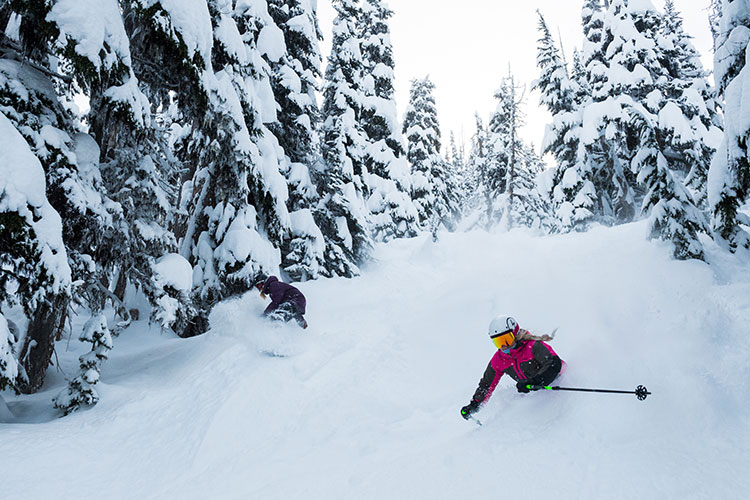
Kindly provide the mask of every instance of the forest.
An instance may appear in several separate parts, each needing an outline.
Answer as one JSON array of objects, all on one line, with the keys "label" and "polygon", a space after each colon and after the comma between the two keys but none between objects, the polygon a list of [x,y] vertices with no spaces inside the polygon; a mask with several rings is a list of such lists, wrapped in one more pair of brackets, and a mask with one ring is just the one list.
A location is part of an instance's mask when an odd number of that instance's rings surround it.
[{"label": "forest", "polygon": [[[442,232],[528,228],[544,235],[566,234],[648,220],[650,238],[670,243],[675,260],[706,260],[705,243],[715,241],[731,255],[750,250],[750,150],[750,101],[745,90],[750,88],[750,4],[745,0],[713,0],[709,15],[714,41],[714,75],[703,66],[672,0],[661,11],[648,0],[585,0],[580,2],[582,42],[569,61],[540,12],[538,19],[538,79],[525,83],[510,72],[499,83],[494,112],[478,114],[470,145],[442,135],[430,77],[412,80],[407,112],[399,118],[394,97],[395,65],[388,23],[393,13],[383,0],[332,0],[336,13],[332,33],[321,33],[314,0],[0,0],[0,388],[31,395],[42,388],[58,342],[71,333],[73,318],[87,318],[77,335],[92,347],[53,404],[65,415],[99,400],[95,385],[118,336],[143,314],[159,329],[187,339],[208,331],[210,314],[217,304],[248,292],[263,275],[276,274],[291,282],[360,275],[378,245],[427,233],[436,241]],[[520,139],[525,105],[544,106],[552,116],[540,149]],[[126,299],[128,289],[146,298],[151,310],[135,309]],[[525,102],[527,84],[542,95],[539,103]],[[325,35],[332,42],[324,66],[319,44]]]}]

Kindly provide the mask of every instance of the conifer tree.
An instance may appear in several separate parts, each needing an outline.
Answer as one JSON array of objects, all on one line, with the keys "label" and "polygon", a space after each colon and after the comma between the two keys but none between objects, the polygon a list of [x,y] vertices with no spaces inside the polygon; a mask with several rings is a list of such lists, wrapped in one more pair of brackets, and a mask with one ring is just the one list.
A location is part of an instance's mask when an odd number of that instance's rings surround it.
[{"label": "conifer tree", "polygon": [[9,324],[4,315],[0,312],[0,390],[5,390],[14,386],[18,372],[18,361],[15,356],[13,348],[16,341]]},{"label": "conifer tree", "polygon": [[[309,0],[268,0],[268,11],[273,21],[282,32],[285,50],[278,59],[268,61],[273,73],[272,82],[275,99],[278,104],[277,121],[269,124],[291,164],[299,164],[308,168],[314,163],[316,152],[316,129],[320,119],[320,112],[316,102],[317,78],[321,76],[321,56],[318,41],[322,39],[314,4]],[[295,189],[290,189],[293,209],[298,209],[306,195],[307,184]],[[290,188],[297,187],[293,183]]]},{"label": "conifer tree", "polygon": [[574,55],[573,78],[569,76],[564,60],[550,33],[543,16],[539,13],[539,28],[540,34],[537,63],[541,71],[540,78],[534,82],[534,88],[541,92],[540,104],[544,105],[552,115],[552,123],[547,127],[542,148],[543,153],[551,153],[555,159],[556,164],[552,180],[552,198],[560,230],[583,229],[592,218],[592,209],[595,203],[595,188],[589,177],[591,172],[580,156],[581,114],[582,106],[589,97],[584,89],[587,83],[578,52]]},{"label": "conifer tree", "polygon": [[285,178],[279,173],[282,152],[275,138],[263,124],[274,120],[275,106],[258,96],[272,96],[268,67],[261,57],[278,49],[276,42],[284,36],[267,13],[265,2],[240,2],[232,12],[230,0],[208,0],[209,21],[213,27],[213,47],[207,47],[202,55],[206,68],[200,77],[209,97],[205,116],[186,143],[187,151],[195,151],[192,157],[197,164],[191,184],[192,196],[187,203],[189,218],[181,254],[189,257],[195,268],[195,281],[201,320],[191,323],[197,327],[191,334],[202,333],[206,326],[207,315],[215,303],[223,299],[249,290],[260,274],[272,272],[279,265],[278,248],[287,236],[289,225],[289,216],[286,206],[288,194]]},{"label": "conifer tree", "polygon": [[376,241],[387,241],[394,238],[411,237],[417,234],[417,213],[409,195],[411,188],[408,162],[406,158],[405,145],[398,126],[394,93],[394,62],[388,22],[393,13],[382,0],[364,0],[362,4],[363,14],[360,20],[363,64],[362,90],[364,98],[360,120],[366,137],[364,160],[368,174],[364,179],[369,192],[368,207],[372,214],[373,236]]},{"label": "conifer tree", "polygon": [[739,210],[750,196],[750,125],[747,120],[748,113],[747,100],[743,93],[745,89],[750,88],[750,70],[747,59],[747,54],[750,43],[750,6],[744,1],[721,0],[721,14],[715,46],[714,71],[718,93],[724,100],[725,130],[724,139],[715,156],[710,168],[708,201],[711,212],[713,229],[719,238],[724,241],[732,253],[740,248],[750,248],[750,217]]},{"label": "conifer tree", "polygon": [[337,15],[334,21],[332,46],[325,75],[321,153],[323,162],[319,184],[323,200],[316,219],[326,239],[326,267],[329,274],[349,277],[359,274],[359,267],[369,256],[372,243],[369,233],[369,214],[364,200],[369,194],[363,179],[367,173],[364,157],[366,138],[360,124],[363,100],[362,80],[363,60],[360,48],[359,28],[362,12],[359,0],[335,0],[334,5]]},{"label": "conifer tree", "polygon": [[[523,116],[520,108],[523,99],[523,95],[518,95],[520,88],[516,86],[514,76],[510,74],[504,78],[494,96],[498,103],[495,111],[490,117],[488,134],[489,162],[485,181],[492,197],[497,213],[492,216],[496,219],[503,217],[507,228],[513,226],[511,206],[514,202],[514,194],[512,180],[520,171],[522,147],[518,132],[523,123]],[[494,225],[500,220],[489,220],[487,224]]]},{"label": "conifer tree", "polygon": [[468,174],[465,180],[465,191],[469,193],[463,210],[468,213],[476,210],[483,214],[475,223],[487,228],[493,219],[493,195],[488,178],[489,168],[489,141],[488,132],[481,118],[478,114],[475,114],[476,130],[472,138],[472,145],[468,160]]},{"label": "conifer tree", "polygon": [[[5,111],[22,109],[24,103],[18,100],[16,109],[6,107],[7,94],[1,93],[0,98],[4,110],[0,113],[0,245],[3,249],[0,253],[0,390],[10,387],[25,392],[33,392],[41,386],[52,351],[54,338],[60,331],[66,313],[56,308],[66,307],[70,295],[71,273],[63,241],[63,226],[59,215],[50,204],[46,195],[45,175],[42,166],[13,122],[6,117]],[[25,332],[19,332],[3,315],[4,308],[16,306],[22,309],[30,323]],[[6,77],[0,72],[0,81]]]},{"label": "conifer tree", "polygon": [[180,241],[180,253],[195,267],[193,295],[197,315],[179,335],[189,336],[205,332],[208,313],[217,301],[249,289],[259,273],[276,270],[280,260],[278,250],[289,231],[286,181],[280,173],[283,152],[265,124],[275,121],[276,104],[262,96],[272,96],[269,67],[264,58],[278,60],[279,39],[284,37],[269,15],[266,2],[215,0],[198,0],[190,7],[195,17],[190,23],[180,22],[180,6],[155,0],[129,0],[124,10],[131,36],[131,49],[137,62],[136,74],[149,88],[149,97],[164,109],[175,101],[178,112],[179,133],[175,138],[176,155],[187,168],[180,195],[175,232]]},{"label": "conifer tree", "polygon": [[92,344],[91,351],[79,357],[80,365],[79,374],[70,381],[68,387],[59,393],[54,400],[54,406],[62,411],[66,415],[78,410],[83,405],[93,406],[99,401],[99,396],[94,386],[99,380],[101,375],[102,363],[107,359],[112,348],[112,339],[105,315],[101,313],[94,313],[86,323],[79,338],[80,342],[87,342]]},{"label": "conifer tree", "polygon": [[[119,204],[115,217],[121,219],[116,225],[120,230],[110,232],[111,236],[102,242],[104,249],[97,260],[100,268],[96,277],[105,286],[109,285],[110,278],[116,276],[115,294],[100,290],[105,295],[119,302],[117,309],[124,318],[129,319],[127,309],[121,302],[128,281],[145,290],[151,283],[151,265],[155,258],[176,250],[176,241],[169,227],[175,193],[168,183],[170,172],[177,168],[167,142],[166,131],[159,128],[152,115],[149,102],[134,72],[129,42],[118,2],[114,0],[103,0],[96,12],[89,12],[87,5],[71,0],[58,0],[47,18],[56,23],[61,39],[66,41],[59,49],[72,62],[77,83],[90,100],[91,107],[88,117],[91,135],[79,134],[75,135],[79,167],[101,172],[104,190],[109,198]],[[100,47],[93,46],[95,30],[104,28]]]},{"label": "conifer tree", "polygon": [[[75,295],[87,305],[98,303],[107,291],[101,282],[112,262],[113,244],[122,240],[123,232],[120,221],[121,207],[109,198],[99,172],[94,165],[82,164],[77,158],[86,156],[77,126],[61,101],[57,83],[64,82],[63,90],[96,79],[98,73],[90,71],[87,62],[100,56],[95,51],[76,50],[78,37],[86,36],[82,31],[68,32],[65,14],[76,16],[74,5],[71,1],[45,2],[35,0],[30,2],[15,1],[2,6],[2,10],[11,9],[21,18],[18,43],[4,37],[1,41],[5,70],[0,75],[0,106],[13,111],[7,115],[14,128],[20,132],[42,165],[45,174],[47,198],[61,219],[66,254],[72,273],[71,279],[81,284]],[[61,337],[71,296],[67,294],[57,294],[27,310],[29,324],[17,351],[22,363],[23,375],[16,388],[23,392],[33,392],[41,387],[52,355],[55,339]],[[108,4],[96,16],[112,11],[116,16],[110,27],[120,18],[116,7]],[[56,55],[68,63],[52,69],[49,55]],[[112,43],[113,47],[121,48],[120,43]]]},{"label": "conifer tree", "polygon": [[465,204],[469,195],[468,186],[471,177],[470,168],[467,162],[463,142],[460,146],[456,143],[455,134],[451,131],[449,140],[449,144],[447,154],[445,161],[450,174],[449,178],[453,180],[454,184],[453,190],[455,194],[457,221],[461,216]]},{"label": "conifer tree", "polygon": [[[694,63],[691,71],[687,62],[669,61],[668,54],[676,46],[687,47],[685,38],[681,40],[677,27],[664,29],[668,20],[647,3],[630,4],[623,0],[613,0],[609,5],[604,28],[609,66],[602,89],[610,95],[604,100],[590,104],[584,112],[584,141],[586,154],[597,163],[594,180],[598,191],[606,203],[602,208],[605,215],[610,212],[619,223],[633,220],[638,213],[648,216],[651,222],[652,236],[673,241],[677,258],[703,258],[703,250],[696,233],[707,227],[693,197],[682,185],[681,177],[673,173],[682,170],[696,179],[696,186],[701,187],[701,172],[711,151],[704,143],[707,127],[700,119],[693,119],[695,110],[706,107],[696,90],[707,85],[698,81],[701,75]],[[706,123],[711,126],[711,117],[705,112]],[[681,80],[692,78],[690,86]]]},{"label": "conifer tree", "polygon": [[542,169],[541,162],[531,147],[524,145],[519,136],[519,130],[523,124],[524,116],[521,107],[523,103],[523,94],[515,82],[515,77],[511,73],[502,80],[500,88],[494,94],[498,102],[495,112],[491,115],[488,133],[488,154],[486,172],[484,179],[488,193],[487,198],[492,202],[492,210],[489,214],[488,226],[502,224],[506,229],[522,225],[540,227],[542,219],[547,226],[549,223],[549,212],[536,187],[536,178]]},{"label": "conifer tree", "polygon": [[510,190],[514,194],[509,210],[509,219],[518,227],[526,227],[540,230],[546,233],[554,232],[558,229],[553,210],[548,198],[539,191],[538,178],[545,168],[544,162],[535,152],[533,146],[523,144],[519,160],[519,167],[514,175],[510,180]]},{"label": "conifer tree", "polygon": [[602,0],[584,0],[582,10],[582,24],[584,39],[581,54],[581,61],[591,93],[594,99],[600,100],[607,95],[603,92],[604,81],[608,65],[605,50],[610,34],[605,32],[604,27],[605,15],[602,6]]},{"label": "conifer tree", "polygon": [[440,154],[440,131],[433,91],[435,87],[429,78],[412,80],[409,103],[404,119],[403,130],[408,142],[408,157],[412,171],[412,198],[417,209],[420,224],[426,229],[434,233],[441,224],[451,231],[454,227],[458,211],[456,196],[449,191],[454,184],[448,177],[445,163]]},{"label": "conifer tree", "polygon": [[642,207],[644,213],[650,212],[651,237],[666,240],[671,240],[674,245],[674,257],[680,259],[705,259],[703,246],[698,237],[698,233],[707,232],[708,226],[703,213],[696,207],[692,196],[672,170],[668,161],[664,154],[662,144],[659,139],[659,130],[649,120],[648,114],[634,117],[634,123],[640,128],[640,148],[633,160],[633,168],[639,172],[639,181],[648,188]]},{"label": "conifer tree", "polygon": [[298,281],[314,279],[325,273],[325,246],[322,234],[314,217],[314,209],[320,198],[315,183],[317,179],[314,167],[318,164],[317,135],[316,130],[320,121],[320,112],[316,103],[317,79],[320,75],[321,56],[318,43],[322,36],[319,29],[314,3],[309,0],[268,0],[269,13],[284,35],[285,51],[278,60],[268,60],[272,73],[272,86],[278,107],[277,121],[268,124],[269,129],[275,134],[286,158],[281,170],[287,180],[289,195],[287,206],[290,213],[290,236],[282,242],[282,268],[291,279]]},{"label": "conifer tree", "polygon": [[707,80],[709,72],[704,69],[700,59],[700,55],[693,45],[689,36],[684,30],[682,17],[675,7],[673,0],[667,0],[665,4],[664,20],[658,44],[662,50],[662,61],[668,73],[668,79],[662,90],[665,102],[662,106],[662,113],[679,110],[684,119],[679,129],[674,127],[664,131],[665,140],[670,146],[669,156],[672,169],[685,173],[685,185],[691,189],[701,207],[705,207],[707,192],[707,175],[710,162],[715,153],[714,137],[721,135],[722,122],[717,109],[718,105],[715,98],[715,91]]}]

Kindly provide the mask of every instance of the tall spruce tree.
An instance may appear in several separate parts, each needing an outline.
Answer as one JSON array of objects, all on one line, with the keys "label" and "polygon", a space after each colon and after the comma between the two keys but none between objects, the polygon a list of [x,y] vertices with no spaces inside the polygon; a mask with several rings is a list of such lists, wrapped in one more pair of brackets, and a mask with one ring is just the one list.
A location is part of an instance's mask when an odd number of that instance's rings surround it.
[{"label": "tall spruce tree", "polygon": [[462,211],[467,215],[475,211],[480,214],[473,223],[473,225],[480,225],[486,228],[493,217],[493,192],[489,188],[490,184],[489,179],[489,139],[487,129],[478,113],[475,116],[476,130],[472,138],[471,148],[467,162],[468,166],[468,171],[464,181],[464,188],[467,195]]},{"label": "tall spruce tree", "polygon": [[604,25],[605,14],[602,5],[602,0],[584,0],[581,13],[584,39],[581,54],[581,61],[591,95],[598,101],[607,95],[603,92],[604,82],[608,65],[605,48],[609,41],[610,33],[605,32]]},{"label": "tall spruce tree", "polygon": [[[0,253],[0,391],[9,387],[26,392],[32,392],[40,386],[50,359],[53,343],[62,326],[59,322],[64,320],[66,313],[55,308],[66,306],[70,294],[71,274],[63,241],[63,227],[61,218],[47,199],[45,176],[41,163],[13,122],[6,117],[6,112],[14,113],[25,104],[19,101],[15,109],[7,106],[6,94],[0,91],[0,100],[3,110],[0,114],[0,245],[3,249]],[[21,332],[3,315],[11,307],[19,307],[30,322],[26,332]],[[20,69],[0,58],[0,88],[6,84],[6,72]],[[24,355],[33,357],[33,365],[24,359]]]},{"label": "tall spruce tree", "polygon": [[403,124],[403,130],[408,142],[408,156],[412,172],[412,196],[422,227],[434,233],[441,224],[450,230],[454,228],[458,211],[456,196],[450,191],[454,183],[449,179],[445,161],[440,155],[441,137],[435,101],[433,93],[435,87],[428,77],[423,79],[416,79],[411,82],[410,98]]},{"label": "tall spruce tree", "polygon": [[668,73],[668,82],[661,88],[666,103],[661,107],[663,113],[667,102],[672,110],[679,109],[684,120],[679,128],[672,128],[666,132],[664,140],[670,144],[669,156],[672,169],[682,172],[686,175],[684,182],[692,191],[701,207],[705,207],[707,192],[707,175],[710,162],[716,151],[721,133],[722,121],[717,110],[718,106],[715,96],[715,91],[708,81],[709,72],[704,69],[698,52],[691,41],[691,37],[684,31],[682,16],[675,6],[673,0],[667,0],[665,4],[664,19],[658,44],[662,50],[662,61]]},{"label": "tall spruce tree", "polygon": [[[21,19],[18,42],[2,37],[3,70],[0,75],[0,105],[13,112],[6,116],[28,143],[44,169],[47,186],[47,198],[62,220],[64,244],[76,289],[72,295],[60,294],[38,304],[35,310],[27,310],[29,323],[17,350],[22,361],[22,376],[15,387],[22,392],[33,392],[41,387],[52,356],[55,339],[61,337],[71,297],[95,308],[109,292],[102,282],[113,267],[118,251],[117,246],[124,238],[125,230],[121,221],[122,207],[109,197],[98,168],[96,148],[92,154],[71,115],[66,110],[62,101],[69,89],[104,84],[102,75],[120,70],[126,57],[121,28],[121,18],[117,5],[110,0],[97,13],[85,13],[89,21],[92,15],[105,27],[106,44],[111,51],[99,53],[99,47],[89,42],[83,49],[78,46],[91,26],[74,21],[84,15],[73,1],[60,0],[56,2],[33,1],[29,2],[15,1],[2,5],[3,12],[13,11]],[[82,159],[92,156],[95,161],[87,162]],[[123,90],[119,96],[125,96],[128,90]],[[123,101],[123,113],[127,112]],[[3,14],[0,19],[9,19]]]},{"label": "tall spruce tree", "polygon": [[409,237],[417,235],[417,212],[410,198],[411,182],[404,142],[397,121],[394,84],[394,62],[388,22],[393,13],[382,0],[364,0],[362,4],[363,14],[360,20],[363,66],[362,88],[364,97],[360,120],[366,137],[364,160],[367,170],[365,181],[369,191],[368,206],[372,214],[373,238],[377,241],[386,241],[396,238]]},{"label": "tall spruce tree", "polygon": [[712,225],[715,232],[733,253],[740,248],[750,248],[750,217],[740,210],[750,196],[750,124],[747,119],[750,114],[749,101],[743,92],[750,87],[750,66],[748,60],[748,48],[750,44],[750,6],[747,1],[733,0],[721,0],[721,12],[715,46],[714,71],[718,93],[724,100],[725,132],[724,139],[716,154],[710,167],[708,200],[712,218]]},{"label": "tall spruce tree", "polygon": [[516,227],[526,227],[539,230],[545,233],[557,232],[558,227],[552,206],[548,198],[539,189],[538,179],[541,173],[546,169],[546,165],[538,155],[532,145],[523,145],[519,160],[519,167],[510,181],[510,190],[513,194],[512,202],[509,207],[509,220],[513,221]]},{"label": "tall spruce tree", "polygon": [[366,136],[360,122],[363,103],[362,77],[363,67],[359,29],[362,12],[359,0],[335,0],[334,5],[337,15],[334,20],[332,45],[325,76],[321,152],[324,165],[319,173],[322,199],[322,204],[317,218],[326,240],[326,267],[329,274],[349,277],[359,274],[359,266],[369,258],[372,242],[369,232],[369,213],[364,201],[369,194],[363,179],[367,173],[365,161]]},{"label": "tall spruce tree", "polygon": [[318,149],[317,127],[320,121],[320,112],[316,103],[317,79],[320,75],[321,57],[318,41],[322,38],[319,27],[314,3],[309,0],[268,0],[269,13],[284,35],[285,52],[276,60],[267,59],[272,71],[272,86],[278,107],[277,120],[267,125],[277,138],[286,158],[282,171],[287,180],[289,193],[288,206],[291,223],[289,237],[282,244],[282,268],[291,279],[298,281],[313,279],[325,274],[325,246],[323,237],[314,216],[318,212],[314,209],[319,200],[319,194],[315,184]]},{"label": "tall spruce tree", "polygon": [[445,161],[450,174],[449,178],[453,180],[453,189],[456,206],[457,221],[462,217],[463,209],[469,195],[467,187],[467,183],[470,179],[469,166],[467,162],[464,144],[457,144],[454,132],[450,131],[449,144]]},{"label": "tall spruce tree", "polygon": [[[264,123],[274,121],[276,108],[272,99],[261,98],[271,96],[270,71],[262,56],[276,53],[282,33],[269,16],[266,2],[239,1],[235,6],[228,0],[191,0],[190,10],[194,15],[190,23],[182,22],[178,5],[151,0],[137,0],[130,3],[126,12],[131,34],[131,50],[140,55],[136,75],[149,86],[156,102],[166,104],[176,100],[180,133],[175,138],[176,153],[187,169],[181,192],[176,234],[180,240],[180,252],[194,267],[194,297],[196,315],[179,335],[188,336],[205,332],[208,313],[217,301],[249,289],[259,274],[276,270],[280,260],[278,248],[288,233],[289,222],[286,181],[280,173],[281,148]],[[175,87],[179,90],[170,94],[169,89]]]},{"label": "tall spruce tree", "polygon": [[522,225],[536,227],[540,227],[543,219],[545,226],[549,224],[549,211],[536,186],[536,178],[542,169],[540,159],[533,153],[533,149],[523,143],[518,133],[524,122],[522,107],[524,99],[522,88],[516,85],[515,77],[510,73],[502,82],[494,97],[498,102],[495,112],[491,115],[487,134],[488,152],[484,189],[488,191],[487,199],[492,204],[488,211],[487,227],[501,225],[506,229]]},{"label": "tall spruce tree", "polygon": [[[114,0],[104,0],[95,12],[90,12],[86,5],[72,0],[57,0],[48,17],[59,27],[61,40],[65,40],[60,49],[71,62],[81,90],[90,98],[90,111],[87,115],[91,136],[78,133],[75,137],[79,167],[101,172],[104,187],[109,197],[119,204],[118,227],[105,242],[106,248],[98,261],[102,268],[99,279],[108,288],[115,287],[115,294],[101,290],[115,301],[120,314],[128,319],[128,310],[121,303],[128,281],[147,291],[152,282],[152,264],[159,256],[176,250],[176,241],[169,228],[176,192],[169,185],[169,173],[178,168],[167,143],[167,132],[155,122],[147,99],[134,72],[129,42],[118,2]],[[97,28],[105,30],[99,46],[92,45]]]},{"label": "tall spruce tree", "polygon": [[518,92],[522,90],[516,85],[514,76],[510,74],[502,79],[501,84],[494,94],[497,104],[495,112],[490,116],[488,132],[489,160],[486,178],[487,186],[491,193],[490,197],[493,201],[494,209],[492,217],[488,222],[488,226],[497,225],[502,219],[507,229],[513,225],[511,207],[514,202],[513,186],[511,180],[519,174],[521,164],[522,146],[518,133],[524,119],[520,108],[523,98]]},{"label": "tall spruce tree", "polygon": [[[602,89],[610,95],[604,100],[592,103],[584,113],[584,140],[587,155],[600,159],[595,181],[599,192],[609,204],[616,221],[623,222],[634,219],[639,212],[651,220],[652,236],[674,242],[676,258],[703,258],[703,249],[696,234],[707,227],[693,197],[682,185],[682,177],[674,173],[682,168],[695,178],[700,178],[709,150],[703,143],[707,128],[699,119],[691,121],[694,109],[702,106],[694,89],[700,86],[697,82],[686,97],[687,85],[676,84],[668,66],[668,51],[675,44],[664,37],[666,18],[648,3],[630,3],[623,0],[613,0],[609,5],[604,27],[609,65]],[[680,71],[672,70],[686,78],[688,74],[687,64]],[[682,167],[678,162],[684,158],[688,167]],[[692,155],[680,151],[704,151]],[[700,76],[696,73],[693,81]]]},{"label": "tall spruce tree", "polygon": [[595,204],[595,188],[589,177],[591,173],[580,154],[581,116],[582,105],[587,97],[585,73],[577,51],[574,57],[574,75],[570,77],[562,55],[551,35],[543,16],[539,12],[539,32],[537,64],[541,71],[540,78],[533,83],[534,88],[540,92],[540,103],[546,107],[552,116],[552,123],[547,126],[541,152],[553,155],[556,163],[552,178],[551,197],[558,222],[558,229],[565,231],[573,229],[584,229],[593,216],[592,209]]}]

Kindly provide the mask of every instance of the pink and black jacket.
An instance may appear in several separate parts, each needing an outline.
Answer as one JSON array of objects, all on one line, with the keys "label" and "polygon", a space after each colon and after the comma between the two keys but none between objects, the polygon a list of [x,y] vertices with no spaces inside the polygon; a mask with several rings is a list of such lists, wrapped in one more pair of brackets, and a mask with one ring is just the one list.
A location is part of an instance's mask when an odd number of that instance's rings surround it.
[{"label": "pink and black jacket", "polygon": [[480,405],[487,401],[493,393],[503,374],[507,374],[515,381],[529,380],[529,383],[536,385],[548,385],[556,378],[562,369],[563,363],[561,359],[549,345],[542,341],[530,340],[522,342],[518,348],[510,350],[508,355],[499,350],[495,353],[487,367],[472,400]]}]

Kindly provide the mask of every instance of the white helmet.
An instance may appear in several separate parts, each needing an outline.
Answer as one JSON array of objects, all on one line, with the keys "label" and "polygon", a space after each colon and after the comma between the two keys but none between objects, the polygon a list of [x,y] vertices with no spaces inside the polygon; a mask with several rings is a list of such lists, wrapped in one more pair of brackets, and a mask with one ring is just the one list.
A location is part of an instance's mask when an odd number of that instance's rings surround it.
[{"label": "white helmet", "polygon": [[497,316],[490,322],[488,332],[490,339],[509,332],[514,333],[514,337],[518,333],[519,327],[515,319],[509,316]]}]

